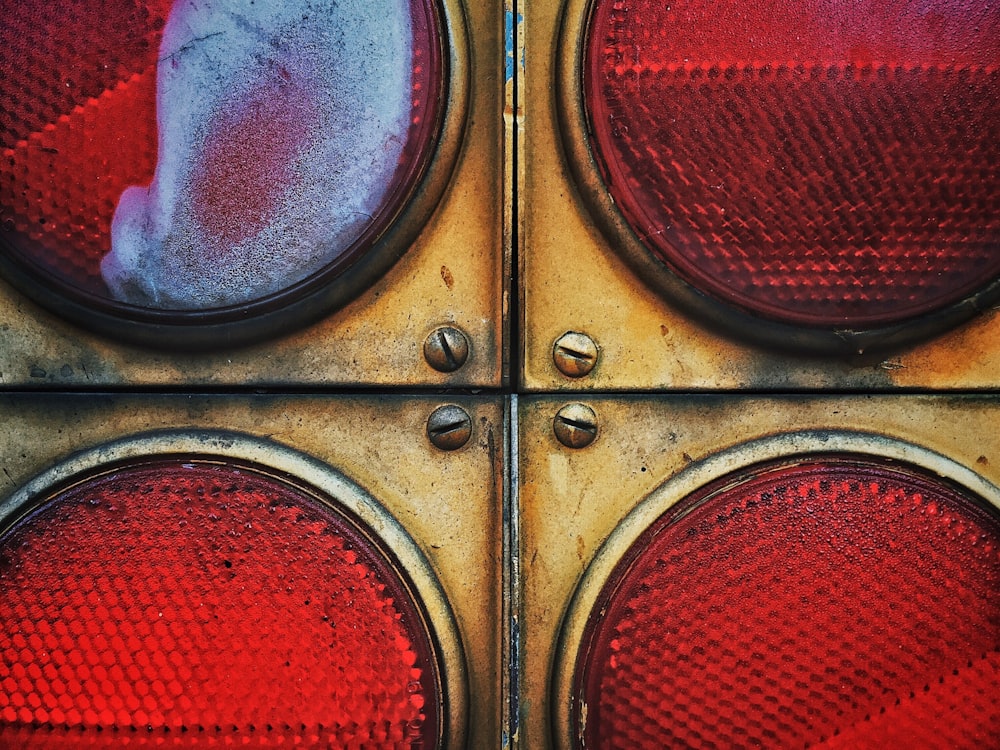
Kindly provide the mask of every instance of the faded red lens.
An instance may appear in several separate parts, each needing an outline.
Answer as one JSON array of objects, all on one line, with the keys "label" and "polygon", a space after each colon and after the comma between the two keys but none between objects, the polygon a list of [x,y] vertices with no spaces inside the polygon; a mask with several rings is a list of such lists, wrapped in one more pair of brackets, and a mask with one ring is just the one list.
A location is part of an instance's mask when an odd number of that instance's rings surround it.
[{"label": "faded red lens", "polygon": [[766,466],[718,481],[664,515],[634,544],[604,588],[590,618],[576,670],[577,726],[586,748],[741,747],[906,747],[979,748],[1000,746],[1000,520],[995,512],[946,484],[906,468],[854,458],[823,457],[795,464]]},{"label": "faded red lens", "polygon": [[893,326],[946,309],[991,284],[1000,272],[1000,13],[995,4],[946,0],[919,3],[678,0],[664,3],[599,0],[590,18],[585,54],[584,93],[597,160],[613,200],[642,243],[687,283],[732,307],[779,322],[824,328]]},{"label": "faded red lens", "polygon": [[168,462],[127,468],[85,481],[60,493],[4,535],[0,552],[0,746],[38,748],[102,748],[123,746],[369,748],[437,747],[440,715],[437,665],[418,602],[385,551],[358,524],[297,487],[252,469],[201,462]]},{"label": "faded red lens", "polygon": [[368,250],[399,213],[428,164],[440,121],[444,77],[440,22],[432,0],[379,0],[373,5],[356,0],[309,7],[309,3],[195,3],[166,0],[76,0],[58,3],[4,0],[0,5],[0,238],[5,253],[49,288],[99,306],[164,311],[204,311],[260,302],[316,279],[327,280]]}]

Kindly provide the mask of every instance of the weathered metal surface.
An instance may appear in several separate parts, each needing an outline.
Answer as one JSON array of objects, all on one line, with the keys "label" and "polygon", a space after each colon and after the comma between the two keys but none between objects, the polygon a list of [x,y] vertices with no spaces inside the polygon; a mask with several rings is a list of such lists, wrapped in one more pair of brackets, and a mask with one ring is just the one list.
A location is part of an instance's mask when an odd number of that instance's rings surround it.
[{"label": "weathered metal surface", "polygon": [[[446,402],[460,405],[470,415],[472,438],[462,449],[446,452],[433,448],[425,434],[428,416],[444,402],[436,397],[216,396],[179,396],[0,394],[0,505],[39,474],[86,451],[106,451],[109,457],[117,456],[115,444],[146,433],[162,443],[165,434],[183,433],[190,441],[204,435],[207,454],[229,434],[249,436],[261,446],[257,459],[268,464],[267,444],[279,446],[274,455],[290,449],[327,464],[377,499],[415,541],[441,583],[464,647],[469,699],[467,705],[468,747],[495,747],[499,744],[501,699],[503,504],[505,405],[502,397],[452,398]],[[453,685],[456,706],[464,705],[465,686]]]},{"label": "weathered metal surface", "polygon": [[519,747],[540,750],[553,747],[553,729],[564,730],[556,718],[566,715],[568,696],[552,694],[552,665],[557,662],[561,624],[579,580],[603,543],[641,501],[678,474],[724,472],[768,457],[806,451],[861,449],[876,455],[901,458],[944,474],[950,469],[976,477],[985,489],[984,498],[997,504],[1000,497],[1000,398],[983,396],[631,396],[595,396],[585,399],[601,423],[600,439],[580,451],[560,445],[550,425],[566,400],[550,396],[520,397],[518,418],[519,568],[520,591],[516,595],[520,632],[520,718]]},{"label": "weathered metal surface", "polygon": [[[225,386],[229,385],[422,386],[499,387],[502,382],[506,281],[502,226],[504,201],[502,132],[503,82],[498,63],[503,53],[501,7],[494,5],[445,1],[447,33],[452,41],[449,108],[458,115],[446,121],[437,157],[414,201],[436,194],[442,196],[423,228],[404,227],[417,236],[405,253],[383,277],[349,303],[312,324],[279,337],[232,349],[224,339],[207,352],[167,351],[128,345],[90,332],[43,309],[17,289],[0,279],[0,388],[20,387],[56,389],[109,386],[152,385]],[[458,326],[470,339],[471,354],[464,366],[451,373],[440,373],[425,362],[422,349],[428,334],[444,325]]]},{"label": "weathered metal surface", "polygon": [[[606,192],[596,170],[592,168],[579,106],[578,71],[572,64],[580,55],[578,36],[587,14],[585,0],[569,0],[559,3],[533,3],[523,7],[526,66],[529,72],[518,91],[525,112],[519,222],[521,319],[523,340],[522,382],[526,391],[571,390],[618,390],[753,389],[774,391],[827,388],[865,390],[904,388],[990,389],[1000,385],[1000,313],[989,308],[964,325],[911,346],[886,353],[829,356],[801,355],[769,349],[742,338],[739,331],[711,328],[657,292],[628,263],[599,227],[600,220],[589,206],[609,203],[593,197]],[[600,346],[601,364],[586,376],[569,382],[553,364],[553,345],[567,330],[585,333]]]}]

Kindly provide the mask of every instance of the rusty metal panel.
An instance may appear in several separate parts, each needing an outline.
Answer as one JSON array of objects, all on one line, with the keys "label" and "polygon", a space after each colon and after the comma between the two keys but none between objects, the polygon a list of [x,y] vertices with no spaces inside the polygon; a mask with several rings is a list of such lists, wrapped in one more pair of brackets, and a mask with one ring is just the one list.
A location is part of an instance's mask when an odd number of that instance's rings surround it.
[{"label": "rusty metal panel", "polygon": [[[447,38],[447,112],[439,144],[421,186],[410,201],[430,218],[421,224],[405,213],[383,238],[401,258],[371,284],[346,284],[348,301],[334,311],[309,310],[307,324],[248,334],[250,341],[231,346],[225,327],[201,337],[197,351],[183,344],[166,346],[154,332],[130,345],[123,336],[97,334],[42,307],[9,281],[0,281],[0,387],[63,389],[142,385],[224,386],[229,385],[425,386],[498,387],[503,383],[509,255],[504,249],[503,122],[504,93],[502,73],[497,64],[503,54],[502,7],[449,0],[441,4]],[[467,361],[442,372],[424,359],[425,340],[443,325],[460,329],[469,341]],[[364,259],[347,272],[364,277]]]},{"label": "rusty metal panel", "polygon": [[[555,665],[566,655],[558,651],[564,620],[576,587],[606,540],[642,502],[671,482],[683,484],[688,492],[701,482],[763,459],[814,452],[848,450],[910,461],[942,476],[961,475],[978,484],[983,498],[1000,505],[1000,441],[996,428],[1000,415],[1000,402],[996,397],[899,395],[895,396],[621,396],[569,394],[520,397],[518,412],[518,490],[519,523],[518,572],[521,589],[516,593],[520,632],[520,748],[570,747],[566,724],[569,696],[553,687]],[[593,417],[575,422],[594,429],[595,439],[585,447],[566,447],[556,432],[560,412],[571,403],[592,409]]]},{"label": "rusty metal panel", "polygon": [[[863,342],[851,351],[819,356],[787,346],[784,351],[758,343],[751,321],[743,331],[697,319],[649,281],[661,265],[651,254],[620,246],[604,229],[623,224],[608,196],[589,148],[590,138],[582,113],[579,66],[582,31],[591,5],[583,0],[565,0],[559,3],[526,3],[523,7],[527,74],[519,91],[525,114],[522,169],[520,287],[523,340],[522,384],[527,391],[571,390],[600,391],[716,389],[742,389],[776,391],[820,389],[883,390],[902,388],[988,389],[997,387],[1000,368],[1000,314],[990,305],[965,324],[906,345],[865,352]],[[588,374],[564,374],[553,359],[557,341],[569,331],[588,335],[599,353]]]},{"label": "rusty metal panel", "polygon": [[[464,660],[465,670],[455,667],[452,674],[465,674],[465,684],[448,686],[454,691],[451,708],[461,713],[452,722],[467,728],[468,740],[462,747],[497,747],[501,730],[501,656],[503,648],[503,543],[506,407],[503,398],[260,396],[0,395],[0,418],[5,426],[0,437],[0,509],[40,475],[60,465],[72,467],[88,456],[122,457],[124,451],[139,455],[178,440],[190,446],[203,442],[205,454],[231,451],[231,445],[247,439],[254,443],[255,460],[270,466],[290,450],[330,467],[375,498],[416,543],[443,589],[459,635],[461,652],[443,655],[451,663]],[[434,446],[428,420],[443,405],[459,411],[467,417],[465,442],[454,441],[444,449]],[[448,613],[431,613],[432,617],[449,617]]]}]

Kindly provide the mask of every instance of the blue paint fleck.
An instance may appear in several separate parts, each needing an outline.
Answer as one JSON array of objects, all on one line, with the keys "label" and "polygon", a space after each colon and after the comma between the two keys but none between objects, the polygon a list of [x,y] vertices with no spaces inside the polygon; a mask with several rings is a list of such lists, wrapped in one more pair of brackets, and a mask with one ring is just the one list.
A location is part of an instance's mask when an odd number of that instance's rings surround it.
[{"label": "blue paint fleck", "polygon": [[[508,10],[505,14],[505,46],[506,50],[505,69],[505,82],[510,82],[514,76],[515,25],[513,11]],[[523,20],[523,15],[518,13],[516,22],[519,27]]]}]

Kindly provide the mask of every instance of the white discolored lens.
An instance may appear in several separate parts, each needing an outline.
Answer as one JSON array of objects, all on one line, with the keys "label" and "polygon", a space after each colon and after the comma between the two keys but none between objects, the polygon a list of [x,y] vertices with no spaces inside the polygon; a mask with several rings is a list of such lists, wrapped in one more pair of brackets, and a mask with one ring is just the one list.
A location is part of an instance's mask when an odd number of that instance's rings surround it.
[{"label": "white discolored lens", "polygon": [[73,0],[56,4],[26,0],[0,19],[0,258],[5,274],[45,305],[121,335],[147,324],[181,326],[194,337],[197,327],[270,317],[265,331],[342,303],[383,274],[404,249],[434,202],[417,189],[429,172],[450,91],[445,59],[445,14],[433,0]]},{"label": "white discolored lens", "polygon": [[113,298],[136,305],[172,309],[201,309],[243,304],[273,294],[305,279],[333,261],[365,231],[392,186],[409,129],[412,40],[408,0],[348,0],[337,3],[283,2],[196,2],[189,0],[174,5],[162,37],[157,73],[158,160],[151,185],[130,187],[122,194],[113,218],[110,250],[100,268]]}]

